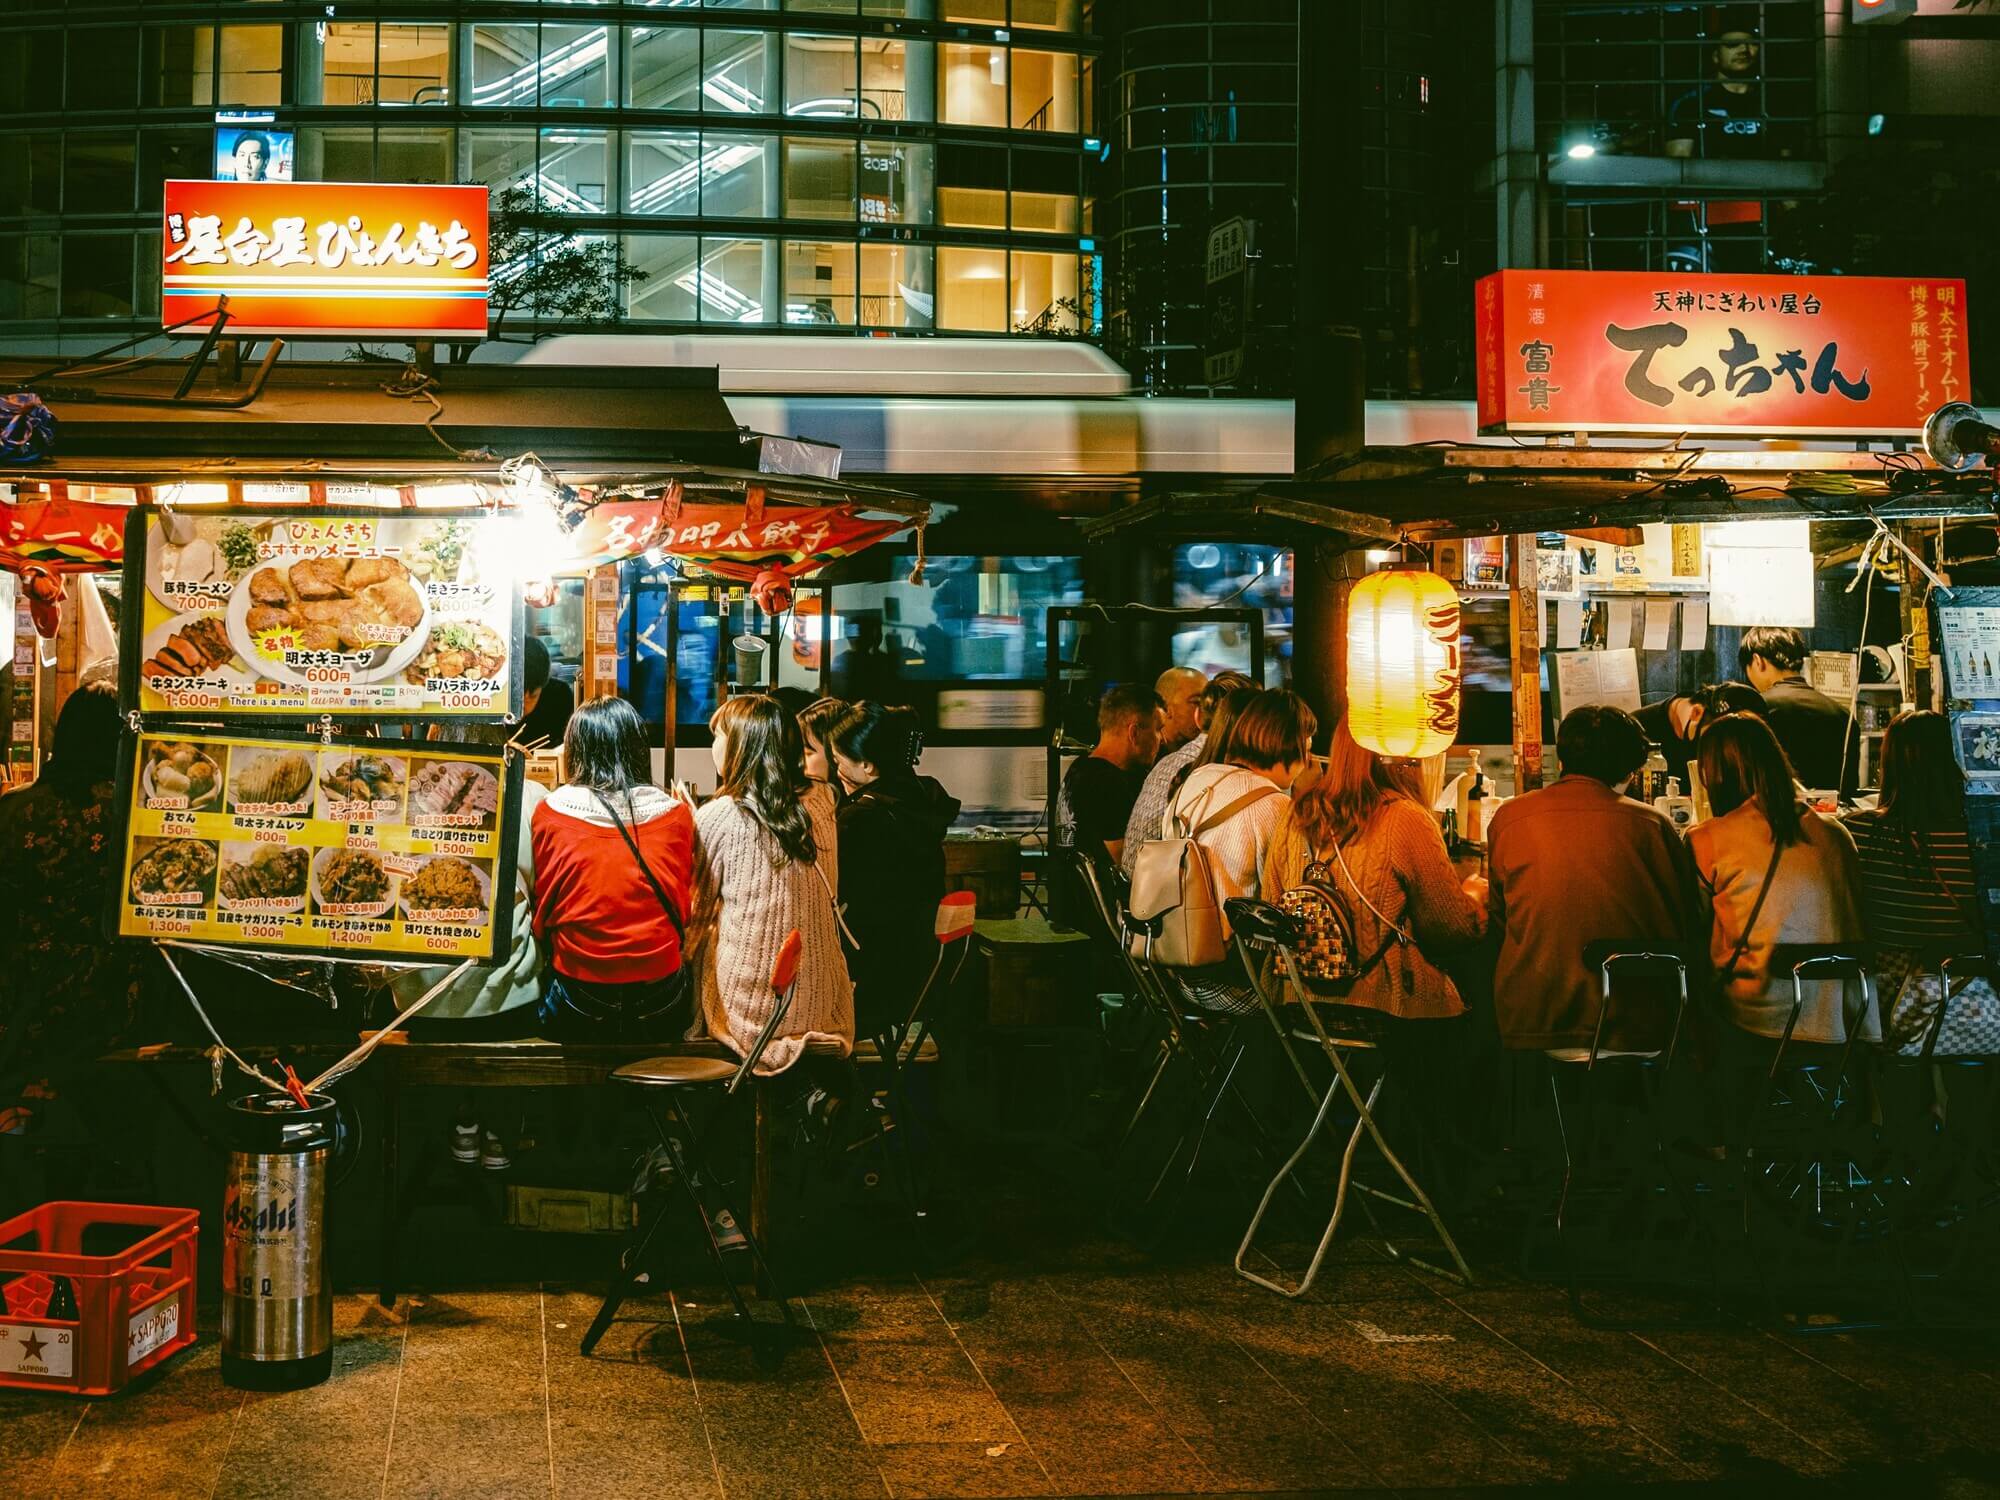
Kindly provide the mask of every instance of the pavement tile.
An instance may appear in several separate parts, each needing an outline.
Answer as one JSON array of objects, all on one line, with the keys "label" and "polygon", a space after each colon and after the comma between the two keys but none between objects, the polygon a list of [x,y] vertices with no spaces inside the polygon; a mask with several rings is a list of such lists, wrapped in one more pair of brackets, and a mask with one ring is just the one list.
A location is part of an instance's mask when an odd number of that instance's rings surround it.
[{"label": "pavement tile", "polygon": [[213,1492],[244,1403],[244,1393],[222,1385],[219,1341],[206,1339],[174,1357],[163,1374],[108,1400],[92,1402],[56,1464],[53,1493],[117,1500],[121,1497],[205,1497]]},{"label": "pavement tile", "polygon": [[487,1494],[517,1496],[549,1492],[552,1486],[548,1397],[544,1370],[541,1298],[538,1289],[439,1293],[412,1300],[385,1479],[387,1495]]}]

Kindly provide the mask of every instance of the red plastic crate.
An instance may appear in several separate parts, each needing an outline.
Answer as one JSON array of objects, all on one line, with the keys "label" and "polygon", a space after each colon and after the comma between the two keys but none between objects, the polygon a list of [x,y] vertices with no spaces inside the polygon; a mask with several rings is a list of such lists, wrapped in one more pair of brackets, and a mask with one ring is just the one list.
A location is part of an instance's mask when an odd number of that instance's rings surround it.
[{"label": "red plastic crate", "polygon": [[[197,1210],[57,1200],[0,1225],[0,1386],[106,1396],[196,1341],[194,1288],[199,1214]],[[80,1315],[74,1322],[46,1316],[56,1275],[69,1279]],[[125,1247],[108,1254],[84,1254],[85,1235],[99,1229],[124,1230]]]}]

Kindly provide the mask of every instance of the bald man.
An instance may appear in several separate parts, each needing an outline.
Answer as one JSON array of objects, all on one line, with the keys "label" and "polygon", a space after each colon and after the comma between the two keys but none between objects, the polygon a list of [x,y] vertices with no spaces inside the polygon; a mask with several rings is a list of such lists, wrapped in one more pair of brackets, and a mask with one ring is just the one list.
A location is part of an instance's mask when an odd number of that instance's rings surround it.
[{"label": "bald man", "polygon": [[1207,682],[1205,675],[1196,669],[1185,667],[1172,667],[1156,678],[1155,690],[1164,705],[1164,721],[1159,747],[1163,754],[1177,750],[1192,741],[1200,731],[1198,711],[1201,697]]}]

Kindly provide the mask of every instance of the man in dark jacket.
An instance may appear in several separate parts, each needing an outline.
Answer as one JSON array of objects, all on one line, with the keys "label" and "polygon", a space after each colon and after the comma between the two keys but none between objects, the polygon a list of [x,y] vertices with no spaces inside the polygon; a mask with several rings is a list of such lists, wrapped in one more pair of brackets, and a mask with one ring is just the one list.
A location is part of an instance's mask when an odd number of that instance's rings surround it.
[{"label": "man in dark jacket", "polygon": [[1846,709],[1810,686],[1802,675],[1808,648],[1803,632],[1785,627],[1755,627],[1744,632],[1738,650],[1739,665],[1748,681],[1764,697],[1766,718],[1803,786],[1815,791],[1837,789],[1843,798],[1851,796],[1858,779],[1858,735]]}]

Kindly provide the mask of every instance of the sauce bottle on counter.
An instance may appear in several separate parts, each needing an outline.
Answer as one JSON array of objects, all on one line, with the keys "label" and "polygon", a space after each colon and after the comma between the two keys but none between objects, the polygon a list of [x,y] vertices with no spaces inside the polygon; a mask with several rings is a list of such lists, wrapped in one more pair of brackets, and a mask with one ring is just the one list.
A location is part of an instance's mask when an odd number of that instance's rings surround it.
[{"label": "sauce bottle on counter", "polygon": [[1482,770],[1476,764],[1472,774],[1472,781],[1466,795],[1466,814],[1461,831],[1464,838],[1468,843],[1479,844],[1484,843],[1485,831],[1484,825],[1486,788]]}]

